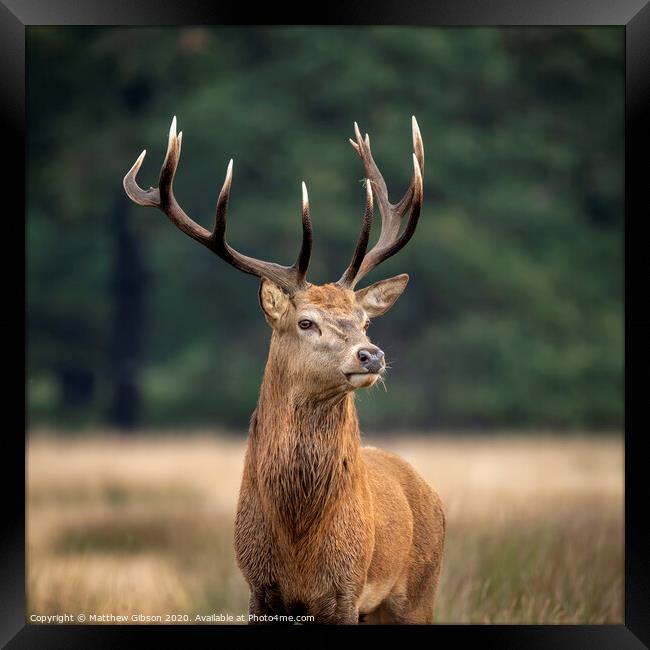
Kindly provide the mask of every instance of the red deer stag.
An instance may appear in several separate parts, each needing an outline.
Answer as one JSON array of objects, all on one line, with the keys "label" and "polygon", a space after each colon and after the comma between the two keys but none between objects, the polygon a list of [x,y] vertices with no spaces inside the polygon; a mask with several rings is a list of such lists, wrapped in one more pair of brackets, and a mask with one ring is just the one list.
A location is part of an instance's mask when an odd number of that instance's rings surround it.
[{"label": "red deer stag", "polygon": [[[260,277],[259,302],[273,333],[256,409],[252,416],[235,524],[234,544],[237,562],[250,588],[249,621],[253,623],[300,615],[312,616],[316,623],[431,623],[443,552],[445,517],[440,498],[406,461],[391,453],[372,447],[362,447],[354,397],[355,390],[375,384],[385,370],[385,353],[371,342],[366,333],[371,318],[385,314],[405,289],[409,275],[402,274],[355,291],[359,280],[406,245],[415,231],[422,204],[423,145],[417,122],[412,118],[414,172],[410,186],[398,204],[390,204],[385,182],[373,158],[367,133],[363,139],[355,122],[356,141],[349,140],[366,168],[366,206],[362,228],[349,266],[337,282],[318,286],[305,281],[313,240],[307,189],[302,183],[302,246],[295,264],[287,267],[249,257],[237,251],[225,240],[226,216],[232,177],[232,159],[217,203],[215,227],[211,232],[194,222],[177,203],[172,188],[180,154],[182,133],[177,133],[174,117],[158,188],[141,189],[135,179],[146,152],[142,153],[124,179],[125,192],[138,205],[158,207],[181,230],[242,272]],[[367,251],[373,215],[373,195],[377,199],[382,223],[377,245]],[[407,224],[400,235],[401,219],[408,213]]]}]

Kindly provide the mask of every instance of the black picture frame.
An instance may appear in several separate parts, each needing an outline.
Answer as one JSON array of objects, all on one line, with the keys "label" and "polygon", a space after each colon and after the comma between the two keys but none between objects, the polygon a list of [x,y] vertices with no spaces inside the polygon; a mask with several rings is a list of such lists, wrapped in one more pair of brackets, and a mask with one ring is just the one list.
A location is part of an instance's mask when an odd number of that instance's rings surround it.
[{"label": "black picture frame", "polygon": [[[625,30],[625,357],[626,381],[636,370],[640,380],[625,382],[625,611],[624,625],[564,626],[445,625],[393,628],[327,628],[316,633],[324,643],[344,633],[348,642],[379,633],[383,640],[396,633],[402,641],[415,634],[440,647],[469,643],[501,648],[577,648],[638,649],[650,645],[650,541],[644,527],[646,487],[640,405],[645,387],[641,373],[650,359],[642,340],[650,322],[642,313],[648,271],[646,257],[638,253],[644,240],[638,231],[648,216],[648,202],[642,192],[648,181],[643,159],[650,150],[650,0],[451,0],[440,2],[422,0],[393,3],[383,0],[355,0],[338,7],[319,4],[320,16],[309,16],[300,8],[270,4],[255,11],[254,24],[286,24],[354,25],[373,24],[437,26],[507,26],[620,25]],[[25,283],[12,282],[19,259],[25,268],[25,248],[12,243],[24,236],[24,223],[13,215],[25,214],[25,170],[25,27],[32,25],[101,25],[248,24],[253,16],[247,5],[190,0],[181,3],[167,0],[0,0],[0,102],[3,128],[2,149],[5,166],[2,203],[5,243],[3,297],[7,324],[15,328],[4,335],[5,347],[16,355],[17,373],[5,372],[5,448],[4,531],[0,541],[1,585],[0,604],[0,643],[9,648],[99,648],[151,641],[153,634],[172,644],[200,638],[217,641],[228,636],[266,641],[279,630],[302,641],[313,637],[313,627],[274,628],[213,626],[112,626],[28,625],[25,619],[25,530],[24,467],[25,439],[17,433],[26,430],[24,365],[25,321]],[[22,386],[17,379],[22,368]]]}]

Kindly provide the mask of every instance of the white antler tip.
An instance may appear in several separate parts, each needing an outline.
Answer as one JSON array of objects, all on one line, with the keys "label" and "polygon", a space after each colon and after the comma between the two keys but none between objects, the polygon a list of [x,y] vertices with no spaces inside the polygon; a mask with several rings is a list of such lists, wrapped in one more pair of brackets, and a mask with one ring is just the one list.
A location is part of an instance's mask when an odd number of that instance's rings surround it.
[{"label": "white antler tip", "polygon": [[304,181],[302,183],[302,197],[303,205],[308,203],[308,194],[306,185]]},{"label": "white antler tip", "polygon": [[415,117],[416,116],[412,116],[412,122],[413,142],[414,148],[421,147],[419,148],[423,149],[423,145],[418,123]]},{"label": "white antler tip", "polygon": [[141,152],[141,153],[136,160],[127,174],[127,176],[137,174],[141,166],[143,160],[146,154],[146,149]]}]

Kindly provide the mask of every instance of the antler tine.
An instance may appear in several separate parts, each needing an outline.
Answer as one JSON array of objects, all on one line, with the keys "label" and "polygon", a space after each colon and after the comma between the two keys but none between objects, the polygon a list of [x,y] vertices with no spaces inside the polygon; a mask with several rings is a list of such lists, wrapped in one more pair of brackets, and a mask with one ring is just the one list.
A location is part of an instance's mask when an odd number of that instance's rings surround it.
[{"label": "antler tine", "polygon": [[290,294],[307,286],[305,278],[311,254],[312,240],[312,228],[306,189],[303,182],[303,193],[302,216],[303,236],[301,250],[295,263],[291,266],[284,266],[271,262],[266,262],[241,254],[229,245],[225,237],[227,217],[227,209],[232,179],[232,158],[228,166],[225,180],[217,203],[215,228],[210,238],[208,245],[217,255],[236,268],[246,273],[271,279]]},{"label": "antler tine", "polygon": [[369,179],[366,179],[366,205],[364,217],[360,233],[351,262],[343,275],[338,282],[339,285],[346,287],[352,287],[365,257],[370,235],[374,213],[373,196],[372,186]]},{"label": "antler tine", "polygon": [[294,266],[297,271],[297,277],[300,282],[304,282],[306,275],[311,255],[313,235],[308,194],[306,185],[303,180],[302,185],[302,243],[300,252]]},{"label": "antler tine", "polygon": [[391,230],[386,229],[387,234],[384,238],[383,230],[377,243],[366,255],[355,279],[355,284],[363,277],[382,262],[391,257],[402,249],[408,242],[415,232],[420,215],[423,197],[423,184],[417,156],[413,154],[414,180],[410,196],[405,209],[410,209],[407,225],[398,238],[400,220],[404,213],[400,214],[398,206],[394,206],[394,211],[391,216]]},{"label": "antler tine", "polygon": [[[356,121],[354,125],[356,141],[349,140],[362,160],[368,177],[373,186],[382,220],[381,232],[377,243],[365,256],[355,277],[346,283],[351,289],[363,277],[379,264],[393,255],[403,248],[415,232],[421,209],[423,192],[422,185],[422,174],[424,167],[424,147],[417,121],[413,115],[412,120],[413,157],[414,170],[411,184],[402,198],[397,204],[390,204],[386,183],[372,156],[368,133],[363,139]],[[401,220],[408,211],[409,213],[407,225],[403,232],[399,235]],[[339,282],[343,284],[348,271]]]},{"label": "antler tine", "polygon": [[287,293],[291,294],[307,286],[305,279],[311,250],[312,234],[308,203],[305,203],[306,189],[303,194],[303,239],[300,253],[295,265],[288,267],[256,259],[239,253],[226,242],[225,235],[227,216],[227,210],[231,186],[233,161],[229,161],[225,180],[217,202],[215,227],[212,232],[195,223],[182,209],[174,197],[172,186],[179,160],[182,140],[182,132],[176,135],[176,117],[174,116],[170,129],[167,152],[161,169],[158,188],[141,189],[135,180],[147,150],[140,155],[131,169],[124,177],[123,186],[128,196],[137,204],[162,210],[178,228],[207,247],[224,260],[241,271],[260,277],[267,277],[283,288]]},{"label": "antler tine", "polygon": [[201,243],[207,245],[211,234],[208,230],[197,224],[185,213],[175,200],[172,187],[173,181],[180,156],[182,133],[176,134],[176,117],[174,116],[170,128],[166,155],[159,175],[159,187],[144,190],[137,184],[136,177],[146,154],[146,149],[142,152],[123,180],[123,186],[128,196],[137,204],[149,207],[156,207],[162,210],[177,227],[190,236]]}]

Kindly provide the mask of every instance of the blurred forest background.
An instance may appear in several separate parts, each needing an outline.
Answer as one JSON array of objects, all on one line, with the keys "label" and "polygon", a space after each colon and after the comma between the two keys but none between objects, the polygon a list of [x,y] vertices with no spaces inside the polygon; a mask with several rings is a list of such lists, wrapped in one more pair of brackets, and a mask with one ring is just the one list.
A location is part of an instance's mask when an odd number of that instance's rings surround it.
[{"label": "blurred forest background", "polygon": [[369,133],[393,201],[401,196],[412,174],[410,116],[417,116],[425,144],[424,207],[416,235],[407,248],[367,278],[369,282],[406,271],[412,276],[407,291],[388,316],[373,323],[370,336],[385,349],[392,366],[387,393],[360,395],[361,424],[370,429],[621,429],[623,414],[623,28],[32,28],[27,29],[28,151],[27,282],[28,302],[28,413],[31,425],[161,428],[211,424],[244,431],[257,396],[270,333],[257,303],[257,279],[239,273],[174,228],[161,212],[132,205],[123,192],[122,178],[143,148],[149,151],[138,178],[142,186],[156,185],[172,116],[177,114],[184,146],[174,189],[181,204],[194,219],[209,227],[228,160],[235,158],[228,238],[241,252],[286,264],[294,260],[300,241],[300,180],[308,185],[315,233],[310,279],[317,284],[337,279],[349,260],[363,213],[362,165],[349,143],[355,119]]}]

